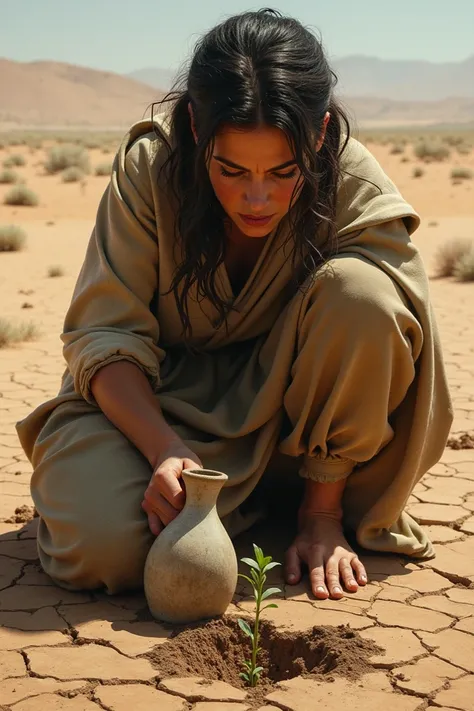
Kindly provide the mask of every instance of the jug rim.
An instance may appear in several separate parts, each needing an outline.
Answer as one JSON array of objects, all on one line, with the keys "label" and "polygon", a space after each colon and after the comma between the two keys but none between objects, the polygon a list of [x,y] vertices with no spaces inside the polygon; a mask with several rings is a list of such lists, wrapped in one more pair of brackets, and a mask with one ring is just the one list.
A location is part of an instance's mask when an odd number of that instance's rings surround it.
[{"label": "jug rim", "polygon": [[182,472],[183,475],[187,475],[196,478],[205,479],[211,481],[225,481],[229,478],[225,473],[215,470],[203,468],[203,469],[194,468],[192,469],[183,469]]}]

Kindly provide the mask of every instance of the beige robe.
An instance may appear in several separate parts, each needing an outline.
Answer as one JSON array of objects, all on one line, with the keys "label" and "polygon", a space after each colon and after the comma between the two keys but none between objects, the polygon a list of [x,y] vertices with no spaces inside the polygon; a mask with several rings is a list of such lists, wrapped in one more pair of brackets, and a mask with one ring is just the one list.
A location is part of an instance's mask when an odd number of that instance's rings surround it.
[{"label": "beige robe", "polygon": [[[102,414],[95,403],[89,385],[93,374],[106,363],[125,358],[139,365],[150,379],[168,421],[207,467],[227,472],[229,479],[219,498],[218,511],[225,521],[254,490],[276,449],[297,465],[287,482],[307,477],[324,482],[347,477],[344,504],[345,523],[355,531],[360,544],[369,549],[429,558],[434,551],[423,529],[403,510],[416,482],[440,458],[453,419],[437,329],[430,302],[428,282],[420,255],[410,239],[420,220],[367,149],[352,138],[343,156],[344,175],[338,192],[337,219],[339,253],[298,292],[291,287],[292,268],[287,249],[280,249],[284,236],[271,236],[243,289],[235,299],[228,330],[216,326],[217,313],[209,302],[189,302],[197,355],[183,349],[180,322],[173,295],[168,293],[177,258],[173,229],[173,200],[157,174],[165,154],[149,120],[132,126],[116,156],[111,181],[98,207],[97,220],[66,318],[62,337],[67,367],[58,396],[45,403],[16,425],[21,444],[33,464],[32,494],[41,517],[39,547],[45,569],[58,580],[79,588],[105,584],[111,592],[135,585],[151,540],[139,501],[151,474],[148,464]],[[142,554],[131,581],[125,574],[90,573],[84,560],[94,552],[79,552],[87,521],[88,536],[93,539],[93,497],[117,500],[122,529],[109,516],[95,537],[105,538],[105,528],[121,538],[118,546],[140,538]],[[233,294],[224,264],[218,270],[218,287],[230,298]],[[112,555],[105,547],[95,567]],[[136,478],[132,496],[123,482]]]}]

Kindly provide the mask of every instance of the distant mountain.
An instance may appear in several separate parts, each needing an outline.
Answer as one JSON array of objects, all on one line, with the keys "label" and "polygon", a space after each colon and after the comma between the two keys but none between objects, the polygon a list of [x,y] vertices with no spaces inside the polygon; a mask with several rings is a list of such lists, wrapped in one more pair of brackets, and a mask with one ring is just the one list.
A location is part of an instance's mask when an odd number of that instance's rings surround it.
[{"label": "distant mountain", "polygon": [[455,98],[436,101],[392,101],[394,100],[368,97],[347,97],[343,96],[342,100],[349,113],[349,117],[361,128],[399,126],[407,125],[416,126],[442,124],[446,125],[457,124],[470,124],[469,129],[474,128],[474,98]]},{"label": "distant mountain", "polygon": [[422,61],[392,61],[364,56],[351,56],[332,61],[332,65],[340,81],[340,93],[351,96],[385,98],[398,101],[437,101],[452,97],[474,98],[474,55],[461,62],[443,63],[434,63]]},{"label": "distant mountain", "polygon": [[[146,75],[135,71],[133,77],[52,61],[40,61],[25,63],[0,58],[0,129],[20,126],[39,127],[81,127],[121,129],[149,114],[151,103],[160,99],[172,83],[173,73],[169,70],[146,69],[147,83],[136,79]],[[458,97],[433,100],[410,100],[370,95],[370,71],[366,69],[364,82],[351,81],[349,93],[346,78],[339,89],[347,88],[342,97],[357,125],[362,128],[369,126],[388,126],[408,124],[465,123],[474,122],[474,88],[472,80],[462,85],[452,80],[452,87],[460,87]],[[386,92],[396,93],[387,78],[385,85]],[[398,86],[401,79],[393,74],[393,86]],[[407,76],[407,85],[415,78]],[[381,74],[376,81],[381,82]],[[419,99],[423,92],[419,89]]]},{"label": "distant mountain", "polygon": [[[384,98],[399,101],[438,101],[450,97],[474,98],[474,55],[462,62],[444,63],[439,64],[422,61],[391,61],[365,56],[352,56],[333,60],[331,64],[339,78],[339,92],[347,96]],[[149,67],[134,72],[128,76],[158,88],[169,89],[175,74],[169,70]]]},{"label": "distant mountain", "polygon": [[118,74],[52,61],[39,61],[24,63],[0,58],[0,123],[10,125],[59,126],[70,125],[83,126],[122,127],[142,118],[148,106],[162,96],[162,92],[148,85]]}]

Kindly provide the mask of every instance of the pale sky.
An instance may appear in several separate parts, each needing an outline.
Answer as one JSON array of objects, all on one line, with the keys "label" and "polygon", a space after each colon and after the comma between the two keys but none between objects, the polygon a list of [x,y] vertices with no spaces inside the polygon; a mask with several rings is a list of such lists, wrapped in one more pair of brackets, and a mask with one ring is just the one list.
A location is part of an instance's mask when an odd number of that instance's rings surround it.
[{"label": "pale sky", "polygon": [[[249,9],[258,9],[267,4],[230,0],[96,0],[0,0],[0,56],[21,61],[48,59],[123,73],[152,66],[174,69],[187,57],[199,35],[227,16]],[[435,62],[460,61],[474,54],[474,0],[358,0],[279,0],[268,5],[294,17],[320,32],[330,58],[362,54],[388,59],[422,59]]]}]

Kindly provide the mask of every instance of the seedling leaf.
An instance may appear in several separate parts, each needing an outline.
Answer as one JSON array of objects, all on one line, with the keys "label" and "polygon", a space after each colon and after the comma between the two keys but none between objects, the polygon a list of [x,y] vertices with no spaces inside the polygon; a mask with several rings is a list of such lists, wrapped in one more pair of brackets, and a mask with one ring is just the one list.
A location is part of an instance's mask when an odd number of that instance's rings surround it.
[{"label": "seedling leaf", "polygon": [[258,566],[257,562],[250,558],[246,557],[244,558],[242,558],[241,561],[245,563],[257,571],[261,570],[260,569],[259,564]]},{"label": "seedling leaf", "polygon": [[260,567],[262,564],[264,557],[262,549],[255,544],[253,544],[255,555],[256,560]]},{"label": "seedling leaf", "polygon": [[282,564],[278,562],[272,562],[267,564],[266,564],[263,570],[263,572],[267,572],[273,568]]},{"label": "seedling leaf", "polygon": [[276,587],[272,587],[274,588],[269,588],[262,594],[261,599],[262,601],[269,597],[271,595],[282,592],[281,591],[281,589]]}]

